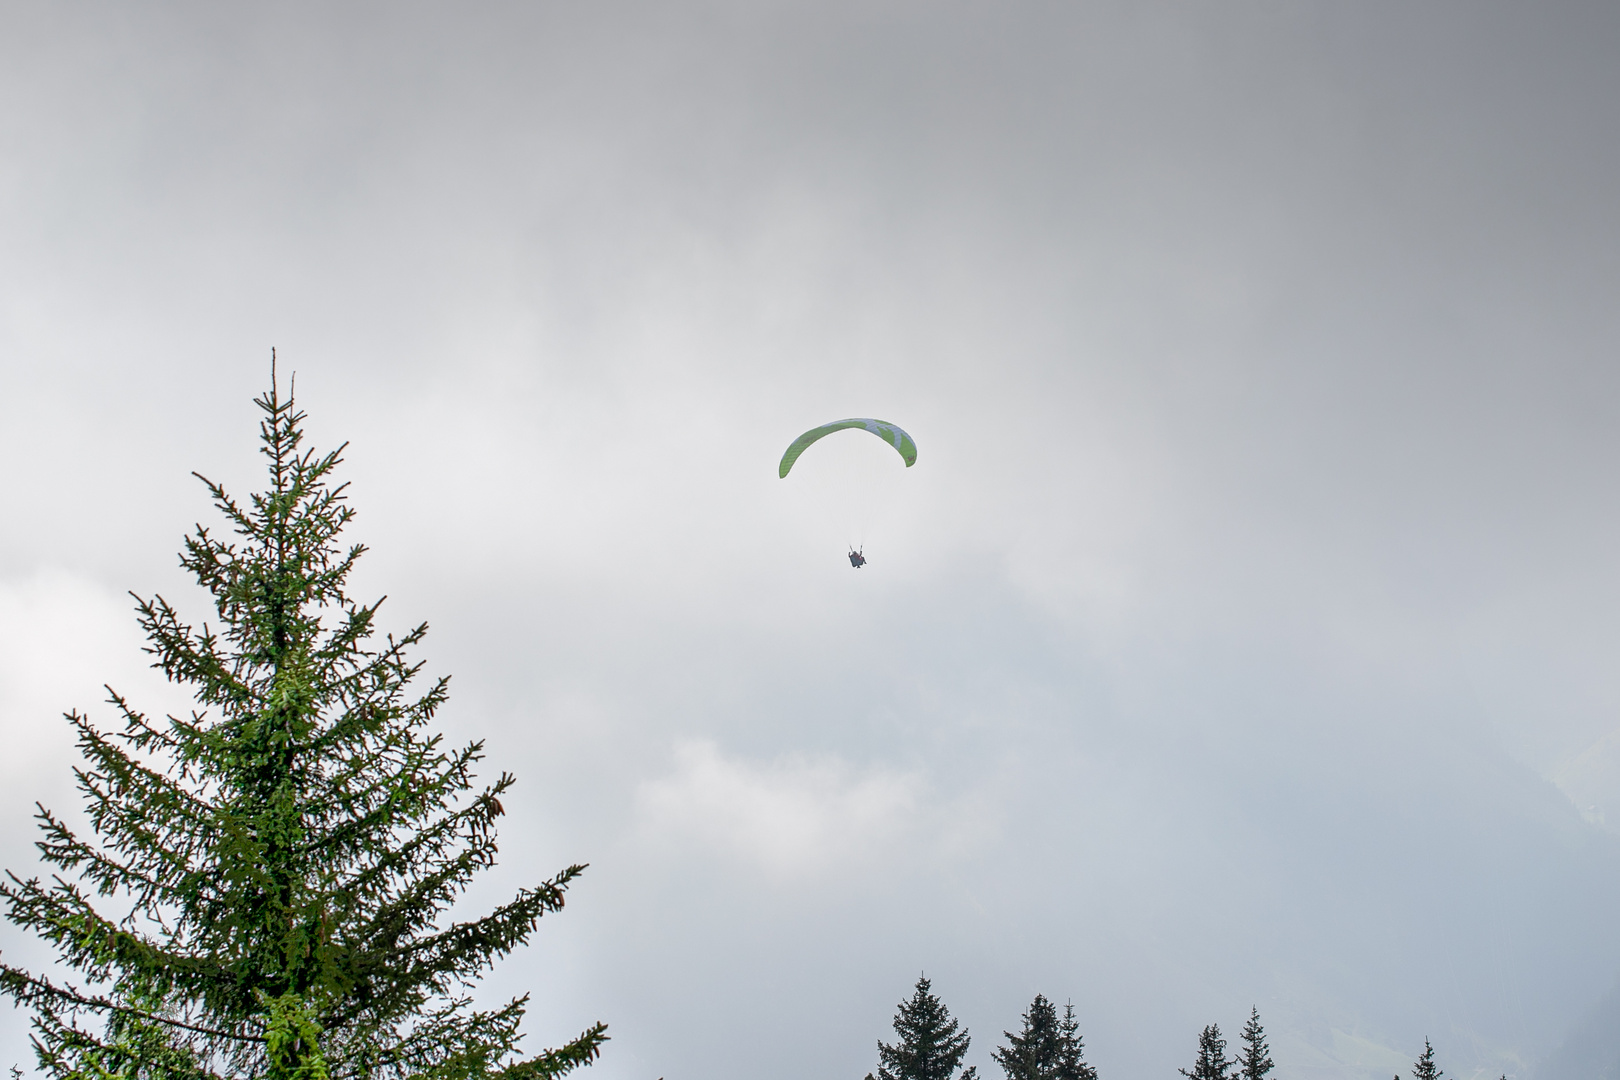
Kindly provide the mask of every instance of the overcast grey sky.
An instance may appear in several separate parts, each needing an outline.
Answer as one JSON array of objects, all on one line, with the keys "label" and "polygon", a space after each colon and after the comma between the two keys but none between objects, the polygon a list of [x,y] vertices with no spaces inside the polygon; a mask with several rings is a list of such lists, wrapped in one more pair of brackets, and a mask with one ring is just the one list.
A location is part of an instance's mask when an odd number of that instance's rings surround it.
[{"label": "overcast grey sky", "polygon": [[[174,565],[180,535],[209,511],[194,468],[244,491],[258,482],[252,405],[276,345],[321,445],[348,441],[357,538],[373,546],[361,577],[400,628],[427,618],[430,670],[456,675],[446,724],[520,777],[498,868],[475,905],[579,859],[593,864],[568,909],[492,979],[491,994],[533,989],[535,1046],[604,1018],[614,1034],[596,1080],[860,1077],[919,970],[972,1031],[978,1067],[1036,992],[1073,1002],[1104,1080],[1173,1077],[1210,1021],[1232,1032],[1258,1004],[1284,1080],[1370,1080],[1406,1072],[1427,1035],[1451,1075],[1581,1080],[1620,1056],[1620,559],[1614,467],[1620,446],[1620,10],[1608,4],[1009,4],[895,3],[66,5],[4,1],[0,53],[0,614],[0,855],[26,871],[32,800],[72,806],[64,708],[95,707],[108,680],[155,708],[180,704],[145,668],[125,589],[197,602]],[[803,428],[853,414],[904,424],[922,451],[911,471],[876,441],[838,435],[781,482],[775,460]],[[21,1016],[0,1016],[0,1065],[28,1061]],[[865,486],[859,527],[847,525],[846,485]],[[864,541],[871,565],[851,571],[844,542]],[[7,958],[37,954],[9,932]]]}]

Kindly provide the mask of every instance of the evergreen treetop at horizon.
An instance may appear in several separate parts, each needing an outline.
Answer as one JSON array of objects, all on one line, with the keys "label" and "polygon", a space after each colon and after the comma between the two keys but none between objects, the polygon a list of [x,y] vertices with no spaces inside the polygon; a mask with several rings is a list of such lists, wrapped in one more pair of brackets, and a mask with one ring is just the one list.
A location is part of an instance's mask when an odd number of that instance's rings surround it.
[{"label": "evergreen treetop at horizon", "polygon": [[1263,1027],[1260,1022],[1257,1006],[1251,1006],[1251,1016],[1240,1034],[1242,1046],[1236,1058],[1239,1080],[1264,1080],[1275,1066],[1269,1055],[1269,1048]]},{"label": "evergreen treetop at horizon", "polygon": [[1029,1008],[1022,1016],[1023,1026],[1021,1034],[1003,1033],[1009,1044],[993,1052],[992,1057],[1002,1068],[1008,1080],[1050,1080],[1055,1067],[1059,1049],[1059,1023],[1055,1008],[1050,1001],[1038,992]]},{"label": "evergreen treetop at horizon", "polygon": [[76,970],[84,986],[0,964],[0,989],[33,1013],[35,1050],[41,1067],[56,1077],[308,1080],[546,1080],[594,1060],[607,1036],[599,1023],[562,1047],[525,1057],[517,1052],[527,995],[487,1008],[474,1007],[469,992],[496,960],[526,942],[542,915],[563,908],[565,890],[584,867],[570,866],[478,919],[451,922],[446,913],[476,873],[494,864],[500,796],[514,781],[508,773],[479,788],[473,774],[483,743],[451,748],[428,725],[447,698],[447,677],[413,689],[423,663],[410,657],[427,626],[378,638],[377,608],[350,598],[345,583],[365,547],[339,543],[354,513],[333,475],[345,447],[322,455],[303,448],[302,414],[279,395],[272,368],[272,389],[256,400],[270,483],[244,505],[199,474],[235,539],[221,539],[202,526],[186,538],[179,562],[211,596],[217,622],[192,625],[162,596],[136,600],[154,667],[192,692],[196,706],[189,716],[154,720],[109,688],[121,725],[106,731],[77,711],[67,714],[84,761],[75,771],[89,829],[82,836],[54,812],[40,807],[38,848],[56,876],[0,882],[8,919],[55,946],[60,967]]},{"label": "evergreen treetop at horizon", "polygon": [[1439,1069],[1435,1060],[1435,1052],[1428,1038],[1425,1037],[1425,1049],[1413,1066],[1413,1074],[1414,1080],[1440,1080],[1445,1074]]},{"label": "evergreen treetop at horizon", "polygon": [[[910,999],[901,1003],[892,1023],[899,1038],[894,1045],[878,1042],[880,1063],[875,1080],[951,1080],[970,1044],[968,1032],[962,1030],[938,996],[932,993],[930,980],[920,975]],[[976,1068],[970,1067],[961,1072],[958,1080],[977,1080]],[[871,1073],[866,1080],[874,1080]]]},{"label": "evergreen treetop at horizon", "polygon": [[1053,1004],[1041,994],[1037,994],[1030,1007],[1023,1015],[1023,1029],[1019,1035],[1004,1031],[1008,1045],[993,1052],[993,1057],[1002,1068],[1008,1080],[1097,1080],[1097,1071],[1084,1060],[1082,1039],[1072,1003],[1066,1005],[1064,1016],[1060,1019]]},{"label": "evergreen treetop at horizon", "polygon": [[1098,1080],[1098,1070],[1084,1060],[1084,1044],[1074,1012],[1073,1003],[1066,1003],[1065,1014],[1059,1025],[1059,1038],[1057,1062],[1053,1080]]},{"label": "evergreen treetop at horizon", "polygon": [[1180,1074],[1192,1080],[1227,1080],[1235,1063],[1226,1056],[1227,1041],[1222,1037],[1218,1025],[1212,1024],[1205,1027],[1200,1034],[1198,1051],[1193,1070],[1179,1069]]}]

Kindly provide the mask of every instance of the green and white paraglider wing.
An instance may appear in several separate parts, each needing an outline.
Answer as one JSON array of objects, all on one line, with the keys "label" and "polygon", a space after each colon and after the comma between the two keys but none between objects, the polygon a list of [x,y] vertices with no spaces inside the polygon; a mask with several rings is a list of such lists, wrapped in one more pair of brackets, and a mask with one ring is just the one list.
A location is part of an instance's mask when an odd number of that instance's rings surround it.
[{"label": "green and white paraglider wing", "polygon": [[822,438],[837,431],[854,428],[864,429],[893,446],[901,456],[908,468],[915,463],[917,456],[917,447],[910,435],[896,425],[885,421],[867,418],[852,418],[829,423],[809,430],[793,441],[784,454],[779,465],[779,478],[785,478],[800,455],[811,445]]}]

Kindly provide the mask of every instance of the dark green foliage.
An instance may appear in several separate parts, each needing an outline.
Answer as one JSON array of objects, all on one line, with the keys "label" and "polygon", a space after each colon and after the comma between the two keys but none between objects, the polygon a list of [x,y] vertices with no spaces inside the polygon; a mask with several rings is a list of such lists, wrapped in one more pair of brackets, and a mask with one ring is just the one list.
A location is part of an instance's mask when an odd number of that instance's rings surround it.
[{"label": "dark green foliage", "polygon": [[1017,1035],[1004,1031],[1008,1045],[995,1051],[992,1056],[1001,1065],[1008,1080],[1096,1080],[1096,1071],[1084,1061],[1083,1046],[1072,1004],[1067,1004],[1063,1018],[1059,1019],[1052,1003],[1042,995],[1037,994],[1029,1009],[1023,1015],[1023,1030]]},{"label": "dark green foliage", "polygon": [[1008,1080],[1052,1080],[1060,1053],[1060,1029],[1055,1007],[1043,995],[1037,994],[1028,1010],[1022,1015],[1023,1029],[1019,1035],[1004,1031],[1008,1045],[993,1052],[993,1058],[1003,1069]]},{"label": "dark green foliage", "polygon": [[[958,1031],[958,1023],[936,995],[932,994],[930,981],[923,975],[916,984],[912,998],[899,1005],[893,1024],[899,1038],[893,1046],[878,1042],[880,1064],[876,1075],[877,1080],[950,1080],[968,1049],[970,1041],[967,1031]],[[970,1067],[960,1074],[960,1080],[976,1080],[976,1069]]]},{"label": "dark green foliage", "polygon": [[593,1060],[606,1036],[598,1024],[562,1048],[522,1059],[516,1053],[526,998],[475,1010],[466,994],[495,960],[525,942],[583,868],[574,865],[479,919],[448,923],[445,911],[496,855],[494,825],[510,775],[478,789],[472,774],[483,744],[448,749],[428,725],[446,698],[446,679],[412,690],[422,664],[408,657],[427,627],[377,640],[377,607],[350,599],[344,584],[364,548],[338,543],[354,513],[332,476],[342,449],[322,456],[302,448],[301,413],[273,389],[257,401],[270,484],[244,507],[213,482],[203,481],[235,537],[224,541],[202,527],[186,539],[180,562],[210,594],[218,623],[193,627],[161,596],[138,602],[155,667],[192,692],[197,708],[187,717],[153,721],[112,691],[121,729],[103,730],[77,711],[69,714],[85,764],[76,770],[91,835],[78,836],[62,818],[41,807],[39,850],[58,876],[0,883],[10,920],[48,941],[87,984],[79,987],[0,966],[0,988],[33,1013],[37,1055],[44,1070],[71,1080],[205,1080],[216,1077],[294,1080],[385,1078],[543,1080]]},{"label": "dark green foliage", "polygon": [[1059,1048],[1056,1068],[1053,1074],[1054,1080],[1099,1080],[1096,1069],[1085,1062],[1083,1041],[1071,1002],[1066,1004],[1065,1015],[1059,1026]]},{"label": "dark green foliage", "polygon": [[1437,1067],[1434,1058],[1434,1051],[1428,1039],[1425,1037],[1425,1050],[1413,1067],[1413,1080],[1437,1080],[1445,1074]]},{"label": "dark green foliage", "polygon": [[1275,1067],[1269,1056],[1269,1050],[1262,1025],[1259,1020],[1257,1007],[1252,1007],[1250,1017],[1240,1035],[1242,1046],[1236,1059],[1239,1080],[1263,1080]]},{"label": "dark green foliage", "polygon": [[1200,1035],[1198,1052],[1193,1071],[1178,1070],[1182,1075],[1194,1080],[1228,1080],[1230,1070],[1235,1063],[1226,1057],[1226,1040],[1222,1037],[1218,1026],[1212,1024],[1203,1029]]}]

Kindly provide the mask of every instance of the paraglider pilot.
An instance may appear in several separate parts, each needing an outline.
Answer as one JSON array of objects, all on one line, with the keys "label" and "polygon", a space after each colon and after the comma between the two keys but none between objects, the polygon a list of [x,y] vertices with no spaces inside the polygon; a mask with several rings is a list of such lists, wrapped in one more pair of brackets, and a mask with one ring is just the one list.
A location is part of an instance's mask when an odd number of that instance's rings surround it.
[{"label": "paraglider pilot", "polygon": [[857,569],[865,565],[866,561],[862,552],[853,549],[849,552],[848,556],[852,566]]}]

